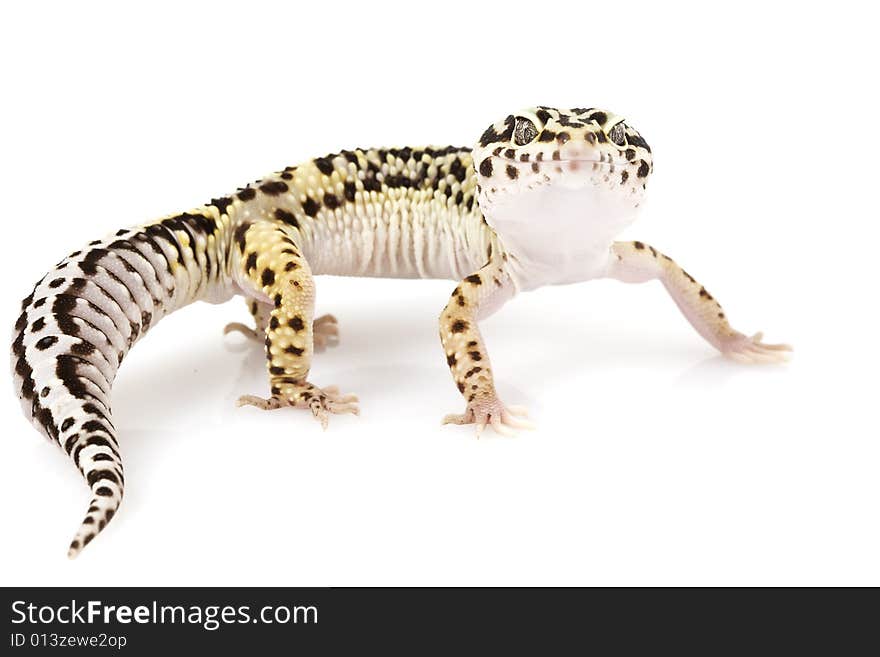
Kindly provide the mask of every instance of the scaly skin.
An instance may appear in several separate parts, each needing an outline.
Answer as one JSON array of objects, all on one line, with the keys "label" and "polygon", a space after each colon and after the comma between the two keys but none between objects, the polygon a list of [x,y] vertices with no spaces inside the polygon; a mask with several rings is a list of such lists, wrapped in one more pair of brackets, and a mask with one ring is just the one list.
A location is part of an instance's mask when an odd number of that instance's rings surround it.
[{"label": "scaly skin", "polygon": [[488,353],[477,324],[521,290],[608,276],[633,283],[659,278],[700,334],[729,357],[754,362],[776,361],[785,354],[786,346],[767,345],[732,330],[714,299],[689,275],[655,249],[637,242],[616,244],[612,239],[639,206],[652,165],[650,149],[638,133],[609,112],[536,108],[510,116],[487,129],[475,148],[441,147],[352,150],[315,159],[286,169],[199,208],[118,232],[70,254],[45,276],[23,302],[13,335],[12,361],[16,390],[28,419],[69,454],[91,488],[93,501],[69,548],[74,558],[114,516],[123,496],[123,468],[111,411],[111,389],[118,367],[132,345],[165,315],[198,300],[221,303],[236,295],[245,297],[256,328],[234,323],[225,328],[265,342],[270,396],[244,395],[238,403],[268,409],[290,406],[308,408],[324,427],[332,413],[357,413],[356,397],[308,380],[313,352],[335,342],[339,331],[332,315],[314,319],[314,274],[451,279],[459,282],[440,317],[440,338],[453,378],[466,403],[464,413],[445,417],[447,423],[491,425],[501,433],[527,425],[524,409],[505,406],[497,395]]}]

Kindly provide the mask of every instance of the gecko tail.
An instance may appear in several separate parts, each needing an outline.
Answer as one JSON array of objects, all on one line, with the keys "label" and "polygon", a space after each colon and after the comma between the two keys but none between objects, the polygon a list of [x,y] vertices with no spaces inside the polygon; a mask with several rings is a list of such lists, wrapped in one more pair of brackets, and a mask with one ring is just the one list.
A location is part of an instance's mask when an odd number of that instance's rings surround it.
[{"label": "gecko tail", "polygon": [[84,519],[77,531],[68,549],[68,557],[72,559],[77,557],[82,550],[113,518],[122,500],[123,490],[121,479],[121,462],[118,466],[118,484],[115,477],[107,477],[104,471],[95,478],[95,482],[91,485],[92,493],[92,498]]},{"label": "gecko tail", "polygon": [[91,489],[91,502],[67,554],[73,559],[101,532],[116,514],[123,496],[123,465],[111,411],[112,385],[121,362],[137,340],[166,315],[194,301],[207,297],[221,280],[227,240],[228,218],[222,218],[216,206],[207,207],[146,225],[120,231],[70,254],[36,284],[32,293],[24,299],[13,333],[11,360],[15,389],[25,415],[35,427],[68,455]]}]

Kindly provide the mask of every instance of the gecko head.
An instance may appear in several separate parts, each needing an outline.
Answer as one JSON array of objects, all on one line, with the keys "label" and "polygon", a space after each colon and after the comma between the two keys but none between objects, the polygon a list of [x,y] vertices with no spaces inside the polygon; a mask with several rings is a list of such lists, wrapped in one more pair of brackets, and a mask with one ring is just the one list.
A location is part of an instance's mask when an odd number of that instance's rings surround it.
[{"label": "gecko head", "polygon": [[586,216],[599,210],[603,215],[632,215],[643,199],[647,180],[653,168],[651,149],[641,135],[621,117],[605,110],[576,108],[563,110],[540,106],[513,113],[486,129],[472,152],[477,176],[480,206],[486,216],[505,215],[505,206],[526,206],[532,211],[545,207],[562,207],[569,214]]}]

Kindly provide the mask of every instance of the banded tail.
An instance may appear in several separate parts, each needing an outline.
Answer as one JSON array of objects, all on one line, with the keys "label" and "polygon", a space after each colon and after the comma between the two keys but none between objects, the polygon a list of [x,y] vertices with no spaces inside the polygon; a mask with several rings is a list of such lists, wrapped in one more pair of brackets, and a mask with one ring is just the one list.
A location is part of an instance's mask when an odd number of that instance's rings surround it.
[{"label": "banded tail", "polygon": [[119,365],[134,343],[163,316],[198,299],[221,301],[230,296],[227,273],[227,256],[230,244],[229,199],[221,199],[193,211],[116,233],[107,239],[95,241],[64,259],[36,285],[31,295],[25,298],[13,333],[12,364],[16,390],[25,414],[34,425],[71,457],[91,489],[91,501],[83,521],[70,544],[68,556],[74,558],[112,519],[120,504],[124,488],[123,466],[111,410],[111,390]]}]

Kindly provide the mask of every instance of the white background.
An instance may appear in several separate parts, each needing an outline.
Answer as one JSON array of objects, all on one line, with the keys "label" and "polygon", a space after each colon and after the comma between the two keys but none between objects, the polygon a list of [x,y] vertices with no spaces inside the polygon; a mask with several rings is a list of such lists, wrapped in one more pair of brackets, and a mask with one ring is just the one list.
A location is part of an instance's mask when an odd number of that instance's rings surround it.
[{"label": "white background", "polygon": [[654,147],[655,169],[644,214],[626,236],[647,241],[675,257],[723,303],[736,328],[795,345],[795,359],[785,367],[747,367],[724,361],[690,329],[659,284],[633,286],[603,281],[521,295],[483,325],[503,399],[529,406],[540,428],[511,439],[438,424],[443,415],[464,408],[438,346],[436,321],[452,282],[319,279],[318,310],[339,316],[343,342],[314,362],[312,380],[361,395],[362,416],[333,417],[326,434],[306,412],[235,409],[239,394],[267,392],[261,348],[220,332],[226,322],[248,318],[243,302],[189,307],[159,324],[125,361],[115,387],[115,411],[127,473],[126,498],[114,522],[73,562],[65,550],[88,504],[88,490],[66,456],[25,423],[9,384],[2,403],[0,580],[4,584],[501,585],[880,584],[878,516],[878,259],[876,24],[856,3],[689,5],[618,3],[357,3],[151,4],[136,10],[118,3],[14,3],[3,7],[0,175],[3,235],[1,321],[11,328],[20,300],[51,265],[83,243],[118,228],[193,206],[301,159],[355,146],[474,142],[488,124],[518,108],[538,104],[605,107],[626,116]]}]

